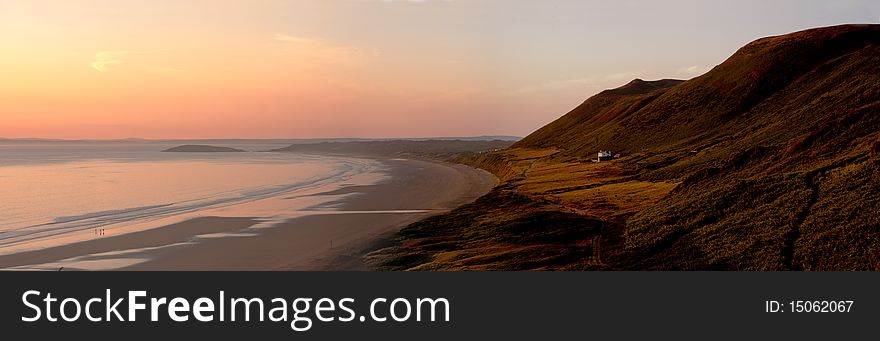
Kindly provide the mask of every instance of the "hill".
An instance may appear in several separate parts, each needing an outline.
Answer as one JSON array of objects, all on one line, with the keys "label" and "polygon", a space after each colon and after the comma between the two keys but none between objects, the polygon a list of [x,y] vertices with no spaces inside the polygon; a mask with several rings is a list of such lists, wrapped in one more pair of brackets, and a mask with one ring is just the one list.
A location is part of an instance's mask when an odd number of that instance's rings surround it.
[{"label": "hill", "polygon": [[225,147],[206,145],[183,145],[180,146],[169,148],[162,151],[163,152],[181,152],[204,153],[229,152],[245,152],[245,150],[238,149],[229,147]]},{"label": "hill", "polygon": [[443,158],[459,153],[482,153],[496,151],[510,146],[515,142],[508,140],[480,140],[476,139],[465,140],[431,139],[429,140],[395,140],[373,141],[329,142],[302,144],[293,144],[287,147],[271,150],[273,152],[289,152],[333,154],[394,156],[417,156]]},{"label": "hill", "polygon": [[[479,215],[455,222],[447,234],[460,249],[438,247],[436,231],[423,224],[402,231],[401,245],[425,245],[395,250],[419,255],[421,262],[392,262],[382,251],[374,255],[376,264],[400,268],[468,269],[488,264],[471,258],[457,258],[482,248],[504,250],[515,257],[528,248],[513,247],[514,236],[491,243],[477,226],[490,226],[496,233],[554,211],[564,215],[567,226],[581,227],[580,237],[546,240],[539,245],[562,255],[553,259],[567,259],[530,268],[797,270],[880,270],[880,154],[880,30],[880,25],[840,25],[755,40],[704,75],[688,80],[635,81],[592,97],[572,111],[501,152],[461,157],[461,161],[487,168],[506,181],[496,192],[493,204],[527,199],[531,208],[500,215],[490,222]],[[555,230],[536,222],[515,232],[519,239],[543,235]],[[590,163],[599,150],[610,150],[622,156],[610,162]],[[493,269],[515,265],[494,259]],[[482,239],[478,244],[467,235]]]}]

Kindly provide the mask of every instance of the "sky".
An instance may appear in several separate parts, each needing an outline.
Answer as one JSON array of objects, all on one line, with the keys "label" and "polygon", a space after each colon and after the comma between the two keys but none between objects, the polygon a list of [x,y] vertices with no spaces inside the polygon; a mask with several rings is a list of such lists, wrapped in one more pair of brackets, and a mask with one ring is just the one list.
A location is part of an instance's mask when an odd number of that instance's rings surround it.
[{"label": "sky", "polygon": [[762,1],[419,0],[249,0],[82,0],[78,1],[0,0],[0,138],[30,137],[75,139],[152,138],[258,138],[403,137],[510,135],[524,136],[562,115],[597,92],[625,84],[633,79],[691,78],[707,71],[756,38],[842,23],[879,23],[880,1]]}]

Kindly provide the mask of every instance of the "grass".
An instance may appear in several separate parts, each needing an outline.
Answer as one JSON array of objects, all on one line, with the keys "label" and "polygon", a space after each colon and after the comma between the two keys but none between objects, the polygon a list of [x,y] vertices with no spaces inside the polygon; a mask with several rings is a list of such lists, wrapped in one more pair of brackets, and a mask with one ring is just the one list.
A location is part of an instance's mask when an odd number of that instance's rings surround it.
[{"label": "grass", "polygon": [[436,216],[413,224],[402,230],[397,245],[373,252],[367,256],[368,263],[381,270],[558,270],[585,269],[596,266],[591,259],[593,253],[592,240],[612,224],[578,215],[559,211],[550,205],[510,191],[497,189],[473,203],[459,208],[447,214]]}]

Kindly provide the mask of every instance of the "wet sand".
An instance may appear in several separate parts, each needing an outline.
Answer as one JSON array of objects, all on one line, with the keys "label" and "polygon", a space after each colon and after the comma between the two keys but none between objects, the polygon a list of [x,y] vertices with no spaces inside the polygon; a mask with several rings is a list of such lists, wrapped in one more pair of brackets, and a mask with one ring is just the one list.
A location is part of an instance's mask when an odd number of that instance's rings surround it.
[{"label": "wet sand", "polygon": [[366,270],[361,256],[406,225],[434,214],[438,214],[472,201],[489,191],[496,183],[496,179],[486,172],[461,165],[415,160],[383,160],[389,171],[389,179],[374,185],[348,187],[320,195],[351,194],[336,202],[325,203],[311,210],[314,214],[292,219],[268,228],[252,228],[260,221],[251,217],[204,217],[149,230],[45,249],[0,256],[0,268],[37,266],[42,269],[101,269],[116,268],[124,270]]}]

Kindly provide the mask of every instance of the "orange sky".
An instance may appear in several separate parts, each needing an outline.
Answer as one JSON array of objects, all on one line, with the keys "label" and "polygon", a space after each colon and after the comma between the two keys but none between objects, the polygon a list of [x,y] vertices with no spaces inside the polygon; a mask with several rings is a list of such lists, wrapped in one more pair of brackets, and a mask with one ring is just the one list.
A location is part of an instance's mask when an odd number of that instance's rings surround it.
[{"label": "orange sky", "polygon": [[[560,115],[601,89],[617,86],[635,78],[688,78],[707,70],[752,38],[817,25],[797,20],[780,20],[781,7],[773,22],[734,27],[737,11],[712,7],[704,8],[720,17],[703,19],[658,17],[652,3],[636,1],[619,6],[587,1],[557,1],[552,7],[541,1],[426,1],[385,0],[243,1],[221,0],[153,1],[96,1],[0,0],[0,120],[0,137],[93,138],[248,138],[464,136],[494,134],[524,135]],[[714,32],[702,32],[692,27],[709,27],[709,22],[727,31],[720,41]],[[844,17],[865,12],[846,8],[832,13]],[[681,24],[657,25],[677,18]],[[702,5],[684,1],[681,8]],[[821,5],[815,12],[828,13]],[[645,26],[630,27],[633,21]]]}]

